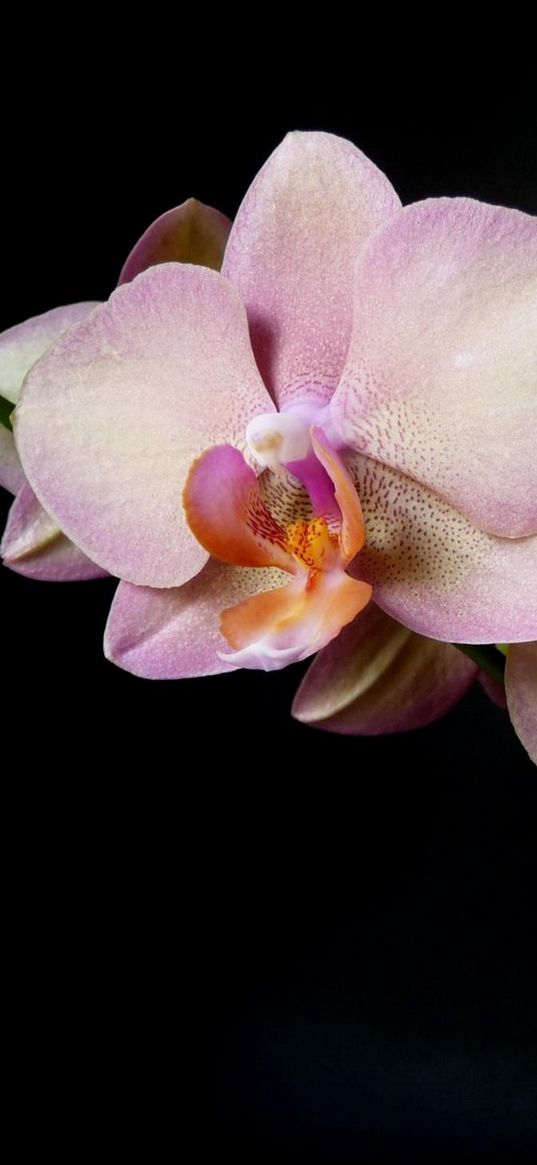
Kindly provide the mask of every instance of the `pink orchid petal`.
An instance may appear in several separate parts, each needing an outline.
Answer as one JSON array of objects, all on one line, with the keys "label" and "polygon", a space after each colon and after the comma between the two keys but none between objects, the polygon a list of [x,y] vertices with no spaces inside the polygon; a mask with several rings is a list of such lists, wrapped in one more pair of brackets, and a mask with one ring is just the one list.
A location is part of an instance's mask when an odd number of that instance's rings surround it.
[{"label": "pink orchid petal", "polygon": [[376,601],[386,612],[411,629],[427,636],[453,642],[481,643],[516,642],[537,638],[537,537],[521,539],[501,539],[478,530],[447,503],[418,483],[374,461],[356,454],[352,460],[352,469],[363,511],[366,536],[365,547],[352,564],[351,573],[372,583]]},{"label": "pink orchid petal", "polygon": [[62,334],[75,324],[87,317],[97,304],[93,302],[86,302],[59,307],[32,318],[5,331],[0,336],[0,395],[14,404],[18,402],[21,388],[25,377],[32,366]]},{"label": "pink orchid petal", "polygon": [[205,266],[220,271],[225,248],[232,223],[222,212],[191,198],[182,204],[164,213],[151,224],[131,251],[121,271],[119,284],[130,282],[137,275],[153,265],[176,261]]},{"label": "pink orchid petal", "polygon": [[105,633],[105,654],[113,663],[137,675],[153,679],[174,679],[215,674],[237,670],[217,655],[230,650],[220,631],[221,609],[280,583],[286,577],[275,571],[232,567],[210,559],[198,576],[179,588],[155,589],[120,583],[111,608]]},{"label": "pink orchid petal", "polygon": [[294,573],[295,563],[285,546],[285,531],[275,520],[265,505],[257,477],[238,450],[229,445],[215,447],[205,452],[191,467],[184,492],[184,504],[190,527],[201,545],[217,559],[231,564],[256,567],[275,566]]},{"label": "pink orchid petal", "polygon": [[318,655],[310,667],[295,696],[292,712],[298,720],[330,731],[348,734],[371,735],[398,732],[423,726],[441,717],[466,693],[477,673],[477,666],[453,646],[418,636],[391,619],[371,603],[367,609]]},{"label": "pink orchid petal", "polygon": [[506,694],[509,713],[516,732],[533,762],[537,765],[537,642],[515,644],[509,647],[506,665]]},{"label": "pink orchid petal", "polygon": [[0,548],[5,565],[20,574],[46,581],[73,581],[97,578],[106,575],[105,571],[87,558],[82,551],[66,538],[42,507],[28,483],[24,481],[11,507]]},{"label": "pink orchid petal", "polygon": [[357,254],[366,239],[400,207],[400,201],[385,176],[351,143],[327,133],[290,133],[260,171],[246,195],[232,227],[222,269],[239,288],[246,304],[254,352],[265,380],[280,407],[303,395],[328,399],[339,379],[351,335],[353,274]]},{"label": "pink orchid petal", "polygon": [[25,477],[16,448],[13,433],[0,425],[0,485],[12,494],[16,494],[25,481]]},{"label": "pink orchid petal", "polygon": [[405,208],[366,246],[357,265],[354,327],[347,363],[330,410],[344,440],[354,448],[419,480],[446,499],[480,527],[498,535],[518,537],[537,532],[537,462],[534,437],[537,426],[537,219],[521,212],[459,198],[424,201]]},{"label": "pink orchid petal", "polygon": [[[63,531],[104,569],[135,583],[168,587],[187,580],[200,570],[208,556],[187,527],[182,504],[182,491],[190,463],[209,445],[228,440],[239,444],[251,417],[271,406],[251,353],[244,308],[235,289],[219,275],[205,268],[179,264],[155,266],[114,292],[110,300],[62,338],[28,376],[15,417],[16,440],[24,469],[38,497]],[[43,409],[47,416],[47,426],[42,426]]]}]

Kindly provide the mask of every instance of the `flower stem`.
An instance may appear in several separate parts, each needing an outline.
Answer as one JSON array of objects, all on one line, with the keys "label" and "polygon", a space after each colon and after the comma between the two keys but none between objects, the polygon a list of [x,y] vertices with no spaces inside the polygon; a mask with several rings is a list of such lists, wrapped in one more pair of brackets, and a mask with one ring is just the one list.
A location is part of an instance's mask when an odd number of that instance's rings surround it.
[{"label": "flower stem", "polygon": [[479,645],[457,643],[453,645],[478,664],[480,668],[488,673],[498,682],[504,687],[505,656],[492,645]]}]

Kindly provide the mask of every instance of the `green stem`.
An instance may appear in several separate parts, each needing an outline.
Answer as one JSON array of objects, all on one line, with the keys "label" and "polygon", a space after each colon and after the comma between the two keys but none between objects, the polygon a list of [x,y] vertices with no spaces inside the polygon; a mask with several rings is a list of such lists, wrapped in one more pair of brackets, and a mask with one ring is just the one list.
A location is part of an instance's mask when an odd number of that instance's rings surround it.
[{"label": "green stem", "polygon": [[505,656],[492,645],[478,645],[457,643],[453,645],[478,664],[480,668],[487,672],[504,687]]}]

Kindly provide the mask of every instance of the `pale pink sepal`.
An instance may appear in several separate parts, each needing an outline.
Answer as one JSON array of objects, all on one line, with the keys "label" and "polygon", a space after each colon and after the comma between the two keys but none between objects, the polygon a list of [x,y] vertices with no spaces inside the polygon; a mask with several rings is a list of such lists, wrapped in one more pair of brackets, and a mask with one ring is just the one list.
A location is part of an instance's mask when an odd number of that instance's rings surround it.
[{"label": "pale pink sepal", "polygon": [[328,399],[337,383],[349,344],[352,322],[352,287],[356,257],[365,240],[400,207],[400,201],[388,180],[360,150],[344,139],[323,132],[290,132],[259,172],[240,206],[229,238],[222,270],[239,288],[247,308],[254,351],[265,380],[280,407],[301,396]]},{"label": "pale pink sepal", "polygon": [[0,395],[16,405],[24,379],[30,369],[51,345],[69,328],[87,317],[94,307],[99,306],[94,302],[83,302],[56,308],[18,324],[0,334]]},{"label": "pale pink sepal", "polygon": [[463,198],[429,200],[406,207],[366,245],[356,268],[354,328],[345,370],[330,409],[345,443],[427,485],[481,528],[498,535],[517,537],[537,533],[537,458],[534,451],[537,426],[537,217]]},{"label": "pale pink sepal", "polygon": [[346,734],[369,735],[392,733],[423,726],[441,717],[465,694],[477,675],[477,666],[453,646],[422,638],[395,622],[371,603],[366,610],[340,632],[339,636],[320,652],[310,667],[295,697],[292,711],[295,718],[326,730]]},{"label": "pale pink sepal", "polygon": [[221,212],[191,197],[182,204],[164,213],[151,224],[131,251],[121,271],[119,284],[130,282],[137,275],[153,265],[170,262],[180,262],[196,264],[220,270],[226,244],[231,228],[231,221]]},{"label": "pale pink sepal", "polygon": [[24,481],[10,509],[0,548],[0,553],[6,566],[20,574],[45,581],[69,581],[86,580],[102,577],[107,573],[86,557],[81,550],[66,538],[42,507],[28,483]]},{"label": "pale pink sepal", "polygon": [[537,765],[537,642],[512,644],[508,650],[505,676],[507,704],[512,723],[518,736],[533,762]]}]

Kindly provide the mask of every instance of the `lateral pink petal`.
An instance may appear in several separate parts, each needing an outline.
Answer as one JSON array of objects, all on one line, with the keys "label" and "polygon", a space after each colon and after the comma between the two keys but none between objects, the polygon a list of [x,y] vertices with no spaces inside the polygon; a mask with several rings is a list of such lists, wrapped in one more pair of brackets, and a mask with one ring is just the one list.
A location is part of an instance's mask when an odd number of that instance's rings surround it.
[{"label": "lateral pink petal", "polygon": [[16,494],[25,481],[25,477],[16,448],[13,433],[0,425],[0,485],[11,493]]},{"label": "lateral pink petal", "polygon": [[352,471],[362,506],[366,537],[365,546],[350,568],[351,573],[372,583],[377,604],[404,625],[424,635],[447,641],[475,643],[519,642],[537,638],[537,537],[518,539],[501,539],[478,530],[451,506],[420,484],[373,460],[355,455],[352,461]]},{"label": "lateral pink petal", "polygon": [[498,535],[520,537],[537,532],[537,466],[534,437],[537,426],[537,217],[463,198],[430,200],[405,207],[365,248],[357,264],[353,336],[342,380],[332,402],[332,416],[344,440],[354,448],[419,480],[449,501],[478,526]]},{"label": "lateral pink petal", "polygon": [[150,266],[174,261],[200,265],[220,270],[226,244],[232,224],[226,216],[217,210],[191,198],[182,204],[164,213],[151,224],[131,251],[121,271],[119,285],[129,282]]},{"label": "lateral pink petal", "polygon": [[20,574],[45,581],[75,581],[102,577],[107,573],[86,557],[83,552],[65,537],[40,504],[29,484],[25,481],[11,506],[0,548],[0,552],[7,567]]},{"label": "lateral pink petal", "polygon": [[353,274],[357,255],[365,240],[399,208],[401,203],[387,179],[352,143],[328,133],[290,133],[268,160],[249,189],[234,221],[222,268],[239,289],[246,304],[254,351],[264,379],[280,407],[306,395],[327,400],[337,384],[351,335]]},{"label": "lateral pink petal", "polygon": [[152,679],[174,679],[216,674],[236,670],[231,664],[219,658],[217,653],[229,651],[229,645],[220,632],[221,609],[242,601],[267,588],[269,571],[263,569],[235,568],[210,559],[198,576],[180,588],[156,589],[120,583],[112,605],[105,633],[105,654],[113,663],[134,674]]},{"label": "lateral pink petal", "polygon": [[425,725],[441,717],[465,694],[477,675],[477,666],[453,646],[424,638],[406,629],[371,604],[316,656],[296,694],[292,711],[297,720],[331,731],[345,734],[372,735],[399,732]]},{"label": "lateral pink petal", "polygon": [[14,404],[18,401],[24,379],[29,370],[50,346],[69,328],[87,317],[98,304],[94,302],[86,302],[59,307],[32,318],[5,331],[0,336],[0,395]]},{"label": "lateral pink petal", "polygon": [[39,499],[61,529],[95,561],[111,573],[142,585],[174,586],[195,575],[208,557],[189,530],[182,507],[182,493],[190,463],[209,445],[229,441],[239,444],[251,417],[271,406],[253,359],[243,304],[232,284],[210,269],[180,264],[155,266],[114,292],[110,300],[59,341],[29,374],[15,417],[16,440],[24,469]]},{"label": "lateral pink petal", "polygon": [[509,713],[516,732],[533,762],[537,765],[537,642],[515,644],[509,647],[506,665],[506,694]]}]

